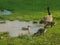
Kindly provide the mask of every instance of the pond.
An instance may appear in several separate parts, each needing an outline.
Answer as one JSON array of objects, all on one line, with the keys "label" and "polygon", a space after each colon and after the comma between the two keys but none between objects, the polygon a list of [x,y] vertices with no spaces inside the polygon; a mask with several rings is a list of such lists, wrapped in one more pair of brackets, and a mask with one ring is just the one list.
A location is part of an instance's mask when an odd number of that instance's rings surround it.
[{"label": "pond", "polygon": [[[9,34],[11,37],[15,37],[21,35],[21,34],[26,35],[24,34],[31,35],[32,35],[37,32],[40,27],[38,25],[40,24],[33,24],[33,22],[31,21],[28,22],[24,21],[17,21],[19,20],[11,21],[7,20],[6,23],[2,24],[0,24],[0,32],[9,32]],[[26,31],[22,30],[22,26],[23,27],[27,28],[27,26],[31,26],[28,28],[30,28],[29,32],[30,30],[30,34]]]}]

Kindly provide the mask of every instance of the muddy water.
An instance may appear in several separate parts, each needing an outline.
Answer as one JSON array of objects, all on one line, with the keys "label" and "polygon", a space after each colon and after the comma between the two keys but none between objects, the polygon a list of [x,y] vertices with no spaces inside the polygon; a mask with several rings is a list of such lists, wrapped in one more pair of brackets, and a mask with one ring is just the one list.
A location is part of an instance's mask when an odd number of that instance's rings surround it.
[{"label": "muddy water", "polygon": [[[25,21],[19,21],[17,20],[13,21],[9,21],[7,20],[5,24],[0,24],[0,32],[9,32],[9,34],[11,37],[15,37],[22,34],[25,35],[25,34],[29,35],[32,35],[37,32],[40,27],[39,27],[35,24],[32,23],[32,21],[27,22]],[[30,31],[29,29],[30,33],[31,34],[27,33],[29,32],[27,31],[22,30],[22,26],[23,27],[27,28],[28,24],[30,27],[29,26]]]}]

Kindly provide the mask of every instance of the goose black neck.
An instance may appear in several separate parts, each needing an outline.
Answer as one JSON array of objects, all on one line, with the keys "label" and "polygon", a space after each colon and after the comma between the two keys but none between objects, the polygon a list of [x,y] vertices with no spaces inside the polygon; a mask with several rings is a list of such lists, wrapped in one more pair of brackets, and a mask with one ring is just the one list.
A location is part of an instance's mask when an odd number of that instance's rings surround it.
[{"label": "goose black neck", "polygon": [[49,8],[50,7],[47,7],[48,15],[51,15]]}]

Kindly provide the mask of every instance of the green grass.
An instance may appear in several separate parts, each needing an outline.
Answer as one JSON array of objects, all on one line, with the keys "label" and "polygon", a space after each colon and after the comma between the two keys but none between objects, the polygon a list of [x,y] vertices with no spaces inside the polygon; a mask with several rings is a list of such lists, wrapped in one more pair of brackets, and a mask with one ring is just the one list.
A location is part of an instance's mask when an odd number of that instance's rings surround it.
[{"label": "green grass", "polygon": [[[56,23],[57,24],[53,27],[52,28],[48,28],[46,29],[47,31],[44,35],[32,36],[34,37],[30,36],[32,37],[27,36],[23,36],[14,38],[12,38],[9,36],[5,37],[2,39],[0,39],[0,45],[13,45],[11,44],[18,45],[60,45],[60,0],[0,0],[0,9],[12,9],[13,11],[12,10],[13,14],[4,16],[5,15],[2,16],[0,15],[3,19],[4,17],[4,20],[17,20],[15,19],[22,20],[38,20],[45,16],[46,14],[47,16],[47,12],[46,7],[49,6],[50,6],[50,9],[52,14],[54,18],[54,20]],[[1,34],[1,33],[0,32],[0,34]],[[3,36],[4,36],[4,35],[3,34]]]},{"label": "green grass", "polygon": [[[59,12],[60,12],[60,5],[59,7],[60,1],[58,0],[0,0],[0,9],[8,9],[12,10],[13,14],[12,13],[9,17],[8,15],[6,16],[1,16],[3,17],[7,20],[13,20],[17,19],[22,20],[28,20],[26,19],[30,20],[34,20],[37,19],[36,20],[41,18],[43,15],[47,15],[47,9],[46,11],[47,6],[50,6],[50,10],[55,13],[54,11]],[[60,14],[60,13],[58,14],[59,16]],[[53,13],[53,15],[54,15],[54,14]],[[37,16],[38,17],[36,17],[36,16]]]}]

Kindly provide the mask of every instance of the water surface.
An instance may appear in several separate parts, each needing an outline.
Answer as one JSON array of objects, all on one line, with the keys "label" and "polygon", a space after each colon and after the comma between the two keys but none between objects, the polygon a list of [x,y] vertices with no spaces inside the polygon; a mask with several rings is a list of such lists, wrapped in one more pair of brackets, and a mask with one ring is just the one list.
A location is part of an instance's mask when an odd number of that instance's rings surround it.
[{"label": "water surface", "polygon": [[30,26],[30,35],[32,35],[37,32],[40,27],[39,27],[35,24],[32,23],[32,21],[27,22],[25,21],[17,21],[19,20],[11,21],[7,20],[6,23],[2,24],[0,24],[0,32],[9,32],[9,35],[13,37],[16,36],[23,34],[23,35],[27,34],[28,35],[29,34],[28,31],[26,31],[22,30],[22,26],[23,27],[27,28],[27,26]]}]

